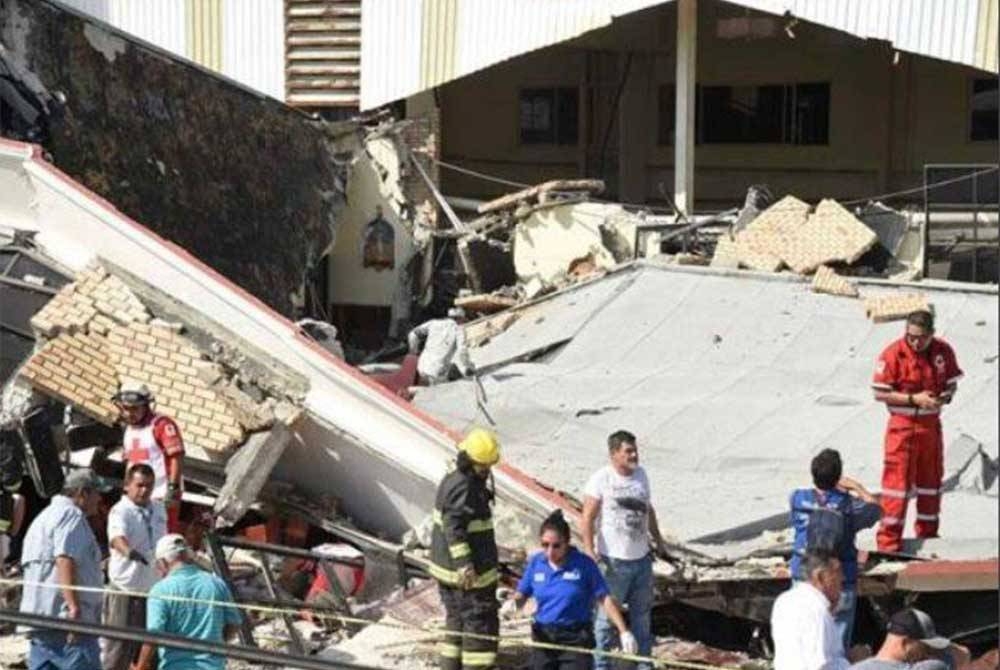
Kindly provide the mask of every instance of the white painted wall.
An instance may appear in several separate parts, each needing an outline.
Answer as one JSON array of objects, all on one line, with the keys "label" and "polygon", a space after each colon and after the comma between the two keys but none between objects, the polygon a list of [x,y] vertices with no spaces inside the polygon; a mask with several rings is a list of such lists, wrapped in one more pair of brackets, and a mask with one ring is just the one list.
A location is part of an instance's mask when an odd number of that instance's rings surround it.
[{"label": "white painted wall", "polygon": [[[391,139],[385,137],[369,140],[366,144],[366,153],[360,155],[351,171],[347,188],[347,204],[338,220],[334,245],[331,251],[329,282],[330,303],[371,306],[389,306],[393,304],[404,267],[414,253],[413,237],[410,231],[411,223],[402,219],[400,208],[403,196],[399,189],[400,159]],[[379,270],[362,266],[362,238],[366,225],[375,217],[375,204],[381,205],[384,219],[392,225],[395,231],[395,265],[393,269]],[[394,313],[393,320],[400,316]]]}]

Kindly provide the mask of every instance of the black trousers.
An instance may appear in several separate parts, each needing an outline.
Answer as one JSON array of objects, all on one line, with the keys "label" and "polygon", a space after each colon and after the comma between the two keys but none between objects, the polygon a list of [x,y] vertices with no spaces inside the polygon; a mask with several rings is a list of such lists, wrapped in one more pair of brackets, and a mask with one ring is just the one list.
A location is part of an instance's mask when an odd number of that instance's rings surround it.
[{"label": "black trousers", "polygon": [[593,666],[593,656],[590,652],[595,648],[592,623],[573,627],[537,625],[532,626],[532,641],[563,645],[580,648],[580,652],[539,648],[532,648],[531,665],[532,670],[590,670]]},{"label": "black trousers", "polygon": [[[446,613],[446,628],[451,631],[495,636],[499,635],[499,604],[495,596],[495,586],[466,590],[439,584],[439,591]],[[446,634],[445,640],[440,646],[440,667],[444,670],[460,670],[465,669],[488,670],[496,667],[496,655],[498,644],[496,639],[489,640],[450,634]]]}]

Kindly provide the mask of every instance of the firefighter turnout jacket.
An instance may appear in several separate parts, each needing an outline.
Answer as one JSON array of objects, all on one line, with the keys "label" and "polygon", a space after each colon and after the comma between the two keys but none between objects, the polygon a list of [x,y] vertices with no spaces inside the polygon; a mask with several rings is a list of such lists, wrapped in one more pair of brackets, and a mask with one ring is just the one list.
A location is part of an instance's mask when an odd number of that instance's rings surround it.
[{"label": "firefighter turnout jacket", "polygon": [[468,564],[473,567],[476,578],[471,588],[475,589],[494,585],[498,580],[498,557],[495,539],[491,507],[492,497],[484,479],[471,472],[463,472],[456,468],[445,476],[438,488],[433,516],[433,526],[431,542],[431,565],[429,569],[432,576],[443,585],[460,588],[460,573]]}]

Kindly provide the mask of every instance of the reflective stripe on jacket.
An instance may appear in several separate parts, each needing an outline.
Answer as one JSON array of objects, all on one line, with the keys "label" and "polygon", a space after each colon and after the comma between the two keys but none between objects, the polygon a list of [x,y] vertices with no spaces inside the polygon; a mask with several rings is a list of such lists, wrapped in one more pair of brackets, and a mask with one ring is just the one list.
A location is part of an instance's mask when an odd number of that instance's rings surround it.
[{"label": "reflective stripe on jacket", "polygon": [[471,472],[463,473],[456,469],[445,475],[438,488],[433,519],[430,574],[441,583],[451,586],[459,585],[459,571],[471,564],[477,576],[474,588],[486,587],[498,581],[498,562],[491,507],[491,495],[484,480]]}]

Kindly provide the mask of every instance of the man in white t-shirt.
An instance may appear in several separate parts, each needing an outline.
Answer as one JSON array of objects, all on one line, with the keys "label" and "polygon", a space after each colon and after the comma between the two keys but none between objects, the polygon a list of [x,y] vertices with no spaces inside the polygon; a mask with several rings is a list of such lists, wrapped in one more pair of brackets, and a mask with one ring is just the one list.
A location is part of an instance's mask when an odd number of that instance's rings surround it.
[{"label": "man in white t-shirt", "polygon": [[[653,593],[651,539],[658,548],[663,542],[650,498],[650,484],[645,471],[638,463],[638,450],[635,436],[627,431],[621,430],[609,435],[608,442],[610,463],[593,474],[585,486],[581,533],[585,552],[605,566],[609,590],[616,601],[628,606],[629,626],[638,643],[640,655],[649,656],[652,644],[650,621]],[[603,612],[598,612],[595,624],[595,636],[598,649],[613,650],[613,627]],[[595,658],[594,669],[601,670],[610,667],[610,660],[605,655]],[[652,668],[650,664],[640,664],[639,669]],[[597,550],[593,547],[596,533]]]},{"label": "man in white t-shirt", "polygon": [[[166,514],[163,506],[150,501],[155,484],[155,473],[151,466],[143,462],[131,466],[126,473],[124,495],[111,509],[108,516],[107,535],[110,547],[110,556],[108,566],[109,589],[104,602],[104,623],[108,625],[145,629],[146,598],[127,592],[146,592],[158,581],[154,565],[154,552],[157,541],[166,534]],[[105,638],[103,642],[102,665],[107,670],[128,670],[138,653],[141,644]]]}]

